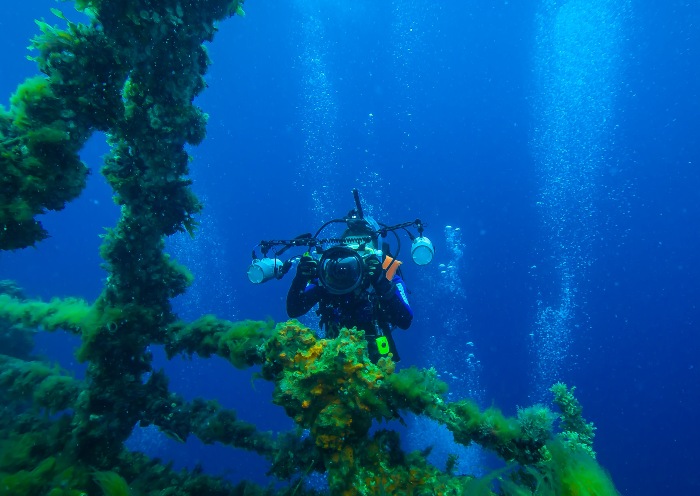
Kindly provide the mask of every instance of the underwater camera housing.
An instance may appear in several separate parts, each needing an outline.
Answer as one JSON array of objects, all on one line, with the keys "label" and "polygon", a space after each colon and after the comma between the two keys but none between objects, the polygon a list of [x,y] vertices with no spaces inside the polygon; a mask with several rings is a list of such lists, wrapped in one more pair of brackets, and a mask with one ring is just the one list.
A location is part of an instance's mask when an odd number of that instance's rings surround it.
[{"label": "underwater camera housing", "polygon": [[319,260],[318,274],[318,281],[330,294],[346,294],[353,291],[362,286],[366,277],[365,262],[362,256],[355,250],[349,246],[336,245],[324,251]]},{"label": "underwater camera housing", "polygon": [[[283,262],[279,257],[288,250],[295,247],[306,247],[306,255],[310,255],[318,261],[317,281],[331,294],[345,294],[367,286],[368,281],[367,262],[371,257],[377,257],[380,262],[384,262],[384,252],[378,248],[380,238],[384,238],[391,232],[397,241],[397,249],[388,266],[383,267],[388,271],[396,263],[401,244],[397,232],[403,230],[412,242],[411,255],[414,262],[419,265],[426,265],[432,261],[434,254],[434,247],[431,241],[423,235],[425,226],[420,219],[390,226],[377,223],[373,218],[364,215],[357,188],[352,190],[356,207],[344,218],[331,220],[323,224],[313,236],[309,233],[300,235],[293,239],[261,241],[253,250],[252,255],[253,260],[247,271],[248,278],[251,283],[258,284],[274,279],[281,279],[301,256],[295,256]],[[346,230],[340,238],[319,238],[321,232],[329,226],[338,223],[346,224]],[[417,232],[417,236],[408,229],[413,227]],[[262,257],[258,257],[256,249],[260,249]]]},{"label": "underwater camera housing", "polygon": [[374,256],[381,264],[382,256],[382,251],[373,248],[368,242],[371,238],[343,238],[344,243],[335,245],[316,254],[315,258],[319,261],[317,277],[319,282],[329,293],[339,295],[349,293],[359,288],[365,288],[369,286],[368,260]]}]

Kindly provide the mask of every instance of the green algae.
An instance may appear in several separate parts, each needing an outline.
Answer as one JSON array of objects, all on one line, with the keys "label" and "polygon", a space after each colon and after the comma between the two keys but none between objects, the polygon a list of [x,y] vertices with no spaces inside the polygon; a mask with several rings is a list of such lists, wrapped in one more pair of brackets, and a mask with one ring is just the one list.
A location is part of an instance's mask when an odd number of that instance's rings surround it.
[{"label": "green algae", "polygon": [[129,496],[131,492],[127,483],[122,476],[112,471],[103,471],[94,473],[93,477],[95,481],[99,486],[105,496]]}]

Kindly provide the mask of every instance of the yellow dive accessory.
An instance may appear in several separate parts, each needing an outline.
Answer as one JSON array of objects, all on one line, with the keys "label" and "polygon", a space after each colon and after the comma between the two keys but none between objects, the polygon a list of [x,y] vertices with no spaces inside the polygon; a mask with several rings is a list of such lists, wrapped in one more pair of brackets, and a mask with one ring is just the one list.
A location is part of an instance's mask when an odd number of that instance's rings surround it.
[{"label": "yellow dive accessory", "polygon": [[384,355],[388,354],[390,350],[389,343],[386,337],[384,336],[380,336],[376,338],[376,344],[380,355]]}]

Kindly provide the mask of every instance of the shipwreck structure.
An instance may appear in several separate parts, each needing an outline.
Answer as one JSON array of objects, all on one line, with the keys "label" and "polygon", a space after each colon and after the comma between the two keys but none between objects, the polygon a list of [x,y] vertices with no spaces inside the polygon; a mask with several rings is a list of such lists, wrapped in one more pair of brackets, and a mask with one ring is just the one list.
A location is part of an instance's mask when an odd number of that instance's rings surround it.
[{"label": "shipwreck structure", "polygon": [[[593,426],[582,418],[580,406],[569,388],[559,383],[552,388],[559,415],[540,405],[520,410],[516,418],[506,418],[495,407],[483,411],[470,400],[446,402],[446,388],[433,371],[410,368],[397,372],[388,358],[373,364],[367,357],[362,330],[346,329],[335,339],[321,339],[297,322],[230,322],[206,315],[193,322],[182,322],[172,310],[171,299],[187,290],[192,275],[164,252],[164,238],[182,230],[195,235],[197,213],[203,208],[190,189],[188,145],[196,145],[204,139],[207,117],[192,101],[206,87],[203,78],[210,60],[202,43],[214,40],[218,22],[243,13],[242,0],[75,0],[90,22],[74,23],[54,9],[58,26],[37,21],[41,33],[31,40],[40,74],[22,83],[0,115],[0,250],[16,250],[37,244],[47,235],[38,217],[47,210],[59,210],[83,190],[88,170],[77,154],[94,131],[106,132],[111,149],[102,170],[122,211],[118,223],[105,234],[100,251],[108,277],[101,295],[91,303],[76,298],[34,302],[9,281],[0,285],[0,491],[12,495],[155,494],[162,495],[317,494],[302,483],[311,470],[326,474],[329,494],[507,494],[600,495],[617,493],[592,453]],[[162,345],[171,357],[178,354],[219,355],[237,368],[260,367],[262,378],[274,383],[272,402],[283,407],[299,428],[293,432],[270,434],[238,419],[235,413],[206,398],[188,401],[169,390],[166,374],[153,368],[148,345]],[[206,443],[220,443],[257,452],[270,461],[270,475],[280,483],[266,489],[245,481],[234,483],[193,471],[176,472],[145,455],[127,450],[123,444],[136,425],[154,425],[180,441],[193,434]],[[454,473],[454,459],[445,467],[432,466],[422,453],[404,453],[395,431],[370,429],[375,421],[398,419],[407,411],[430,417],[450,429],[460,444],[478,443],[507,461],[506,467],[482,479]],[[88,365],[84,381],[31,356],[33,333],[59,329],[74,333],[82,340],[76,357]]]}]

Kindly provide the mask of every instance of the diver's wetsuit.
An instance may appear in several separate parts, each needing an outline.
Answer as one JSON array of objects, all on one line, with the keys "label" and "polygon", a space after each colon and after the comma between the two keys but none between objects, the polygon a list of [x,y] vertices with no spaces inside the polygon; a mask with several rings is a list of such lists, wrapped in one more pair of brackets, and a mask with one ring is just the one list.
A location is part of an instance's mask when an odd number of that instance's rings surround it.
[{"label": "diver's wetsuit", "polygon": [[413,313],[408,303],[405,286],[400,276],[395,275],[391,281],[392,285],[390,291],[383,295],[364,290],[343,295],[335,295],[330,293],[315,280],[308,283],[304,277],[295,277],[290,287],[287,297],[287,312],[290,318],[297,318],[307,313],[314,305],[319,304],[318,314],[321,318],[321,324],[328,338],[335,338],[342,327],[350,328],[355,327],[364,331],[368,344],[368,351],[372,361],[376,362],[380,356],[375,339],[379,331],[387,338],[394,361],[399,361],[399,356],[391,334],[393,327],[408,329],[412,321]]}]

